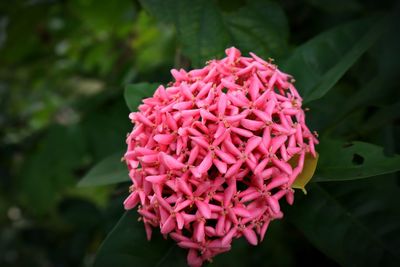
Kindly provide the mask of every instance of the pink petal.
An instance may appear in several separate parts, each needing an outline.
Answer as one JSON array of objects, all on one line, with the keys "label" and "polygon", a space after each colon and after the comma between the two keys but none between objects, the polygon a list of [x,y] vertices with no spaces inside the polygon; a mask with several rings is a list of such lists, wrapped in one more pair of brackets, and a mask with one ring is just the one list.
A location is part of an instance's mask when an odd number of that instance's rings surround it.
[{"label": "pink petal", "polygon": [[243,202],[247,202],[252,201],[260,197],[261,195],[261,193],[260,193],[256,191],[256,192],[251,193],[242,197],[241,200]]},{"label": "pink petal", "polygon": [[243,129],[235,127],[230,127],[231,131],[235,133],[244,137],[245,137],[249,138],[253,136],[253,133],[250,131]]},{"label": "pink petal", "polygon": [[178,246],[182,248],[191,249],[200,249],[200,245],[198,243],[191,241],[182,241],[178,243]]},{"label": "pink petal", "polygon": [[289,181],[289,177],[286,175],[279,175],[281,176],[276,176],[272,178],[271,182],[267,185],[266,190],[270,191],[270,190],[278,187],[288,182]]},{"label": "pink petal", "polygon": [[213,159],[213,163],[217,168],[220,173],[225,174],[227,170],[227,165],[226,163],[219,160],[215,158]]},{"label": "pink petal", "polygon": [[242,153],[240,151],[232,142],[230,139],[226,139],[224,142],[224,146],[225,145],[228,152],[238,157],[240,157]]},{"label": "pink petal", "polygon": [[170,232],[176,227],[175,218],[171,216],[168,217],[168,218],[162,226],[161,229],[161,233],[164,234],[168,234]]},{"label": "pink petal", "polygon": [[214,115],[208,111],[204,109],[201,109],[200,112],[201,117],[207,120],[216,121],[218,121],[218,118]]},{"label": "pink petal", "polygon": [[187,207],[192,204],[192,200],[184,200],[184,201],[177,204],[176,205],[174,211],[177,212],[181,211],[181,210],[186,208]]},{"label": "pink petal", "polygon": [[192,108],[193,106],[193,102],[191,101],[183,101],[185,102],[180,102],[173,105],[173,108],[177,110],[187,110]]},{"label": "pink petal", "polygon": [[231,166],[227,171],[225,175],[225,177],[232,177],[236,174],[237,174],[239,170],[243,163],[243,160],[237,160],[235,164],[231,165]]},{"label": "pink petal", "polygon": [[262,139],[263,139],[263,143],[267,149],[268,148],[269,148],[271,141],[271,134],[270,129],[271,128],[268,127],[264,128]]},{"label": "pink petal", "polygon": [[223,123],[221,121],[218,125],[217,131],[215,132],[214,137],[215,138],[217,138],[223,135],[226,131],[226,129]]},{"label": "pink petal", "polygon": [[199,177],[204,173],[206,172],[211,168],[212,164],[212,156],[211,152],[209,152],[197,168],[196,168],[195,172],[195,176]]},{"label": "pink petal", "polygon": [[232,209],[236,215],[243,217],[250,217],[250,215],[249,211],[245,208],[236,206],[237,207],[233,207]]},{"label": "pink petal", "polygon": [[124,204],[124,208],[127,210],[134,208],[139,202],[139,198],[138,193],[137,191],[134,191],[126,198],[123,204]]},{"label": "pink petal", "polygon": [[198,156],[199,152],[199,150],[200,150],[198,145],[195,145],[191,151],[190,152],[189,158],[187,163],[189,164],[187,165],[192,165],[194,163]]},{"label": "pink petal", "polygon": [[250,84],[249,89],[249,93],[252,101],[255,101],[259,95],[259,82],[256,75],[253,75],[253,80],[252,78]]},{"label": "pink petal", "polygon": [[178,228],[178,229],[182,230],[185,222],[183,217],[180,213],[176,213],[175,215]]},{"label": "pink petal", "polygon": [[177,179],[178,188],[184,193],[189,196],[192,196],[193,195],[192,191],[189,186],[184,179],[180,178]]},{"label": "pink petal", "polygon": [[193,95],[189,89],[189,88],[186,83],[182,83],[180,87],[180,91],[182,95],[186,97],[186,99],[191,100],[192,100],[194,96]]},{"label": "pink petal", "polygon": [[232,228],[222,239],[221,241],[222,245],[226,246],[230,245],[231,241],[232,243],[232,238],[233,238],[236,233],[237,235],[237,230],[236,228]]},{"label": "pink petal", "polygon": [[152,228],[150,224],[145,222],[144,225],[145,227],[146,237],[149,242],[151,240],[152,232]]},{"label": "pink petal", "polygon": [[275,158],[270,159],[272,160],[273,164],[283,171],[289,175],[293,174],[292,173],[292,169],[290,165],[289,163],[288,165],[288,163]]},{"label": "pink petal", "polygon": [[160,184],[165,182],[167,178],[167,175],[157,175],[153,176],[146,176],[146,181],[156,184]]},{"label": "pink petal", "polygon": [[248,112],[245,111],[241,113],[236,115],[227,116],[225,117],[226,121],[232,124],[238,122],[239,122],[247,117],[248,113]]},{"label": "pink petal", "polygon": [[217,156],[223,161],[228,164],[232,164],[236,163],[237,160],[231,155],[228,153],[222,151],[222,150],[217,149],[214,151]]},{"label": "pink petal", "polygon": [[178,161],[178,160],[171,156],[167,154],[163,153],[160,154],[164,162],[168,168],[173,170],[174,169],[181,169],[185,167],[185,164],[182,163]]},{"label": "pink petal", "polygon": [[176,131],[178,129],[177,124],[175,120],[171,115],[170,113],[166,113],[166,121],[168,126],[171,130]]},{"label": "pink petal", "polygon": [[272,196],[270,197],[268,197],[267,200],[268,203],[274,213],[278,213],[280,210],[280,206],[278,200]]},{"label": "pink petal", "polygon": [[193,249],[190,249],[187,257],[187,261],[189,266],[192,267],[201,267],[203,262],[203,260],[198,255],[197,250]]},{"label": "pink petal", "polygon": [[293,205],[294,199],[294,191],[292,190],[288,190],[287,194],[286,195],[286,200],[289,205]]},{"label": "pink petal", "polygon": [[227,97],[234,105],[240,107],[244,107],[248,105],[248,101],[243,100],[236,96],[232,94],[228,94]]},{"label": "pink petal", "polygon": [[265,222],[264,223],[261,229],[260,234],[260,242],[263,241],[263,240],[265,236],[265,234],[268,228],[270,222],[269,220]]},{"label": "pink petal", "polygon": [[257,237],[255,233],[252,229],[248,228],[244,228],[246,229],[243,229],[243,233],[248,242],[252,245],[256,246],[258,242]]},{"label": "pink petal", "polygon": [[242,126],[247,129],[252,131],[256,131],[262,128],[265,124],[264,122],[260,121],[245,119],[243,119],[240,121]]},{"label": "pink petal", "polygon": [[140,214],[144,217],[149,220],[157,220],[157,219],[156,215],[147,210],[141,209],[137,211],[140,213],[138,214]]},{"label": "pink petal", "polygon": [[260,162],[259,163],[254,170],[254,174],[256,175],[260,175],[260,174],[265,168],[269,162],[270,160],[269,158],[265,158]]},{"label": "pink petal", "polygon": [[206,226],[205,229],[205,231],[206,235],[212,237],[210,236],[214,236],[216,235],[215,230],[214,228],[210,226]]},{"label": "pink petal", "polygon": [[208,149],[209,145],[209,144],[204,137],[191,137],[193,136],[189,137],[197,144],[206,149]]},{"label": "pink petal", "polygon": [[208,246],[210,248],[216,249],[227,248],[229,249],[230,247],[230,245],[225,245],[222,243],[222,239],[216,239],[212,241],[211,241]]},{"label": "pink petal", "polygon": [[176,81],[182,81],[187,79],[186,75],[185,75],[181,72],[175,69],[171,69],[171,71],[170,71],[172,75]]},{"label": "pink petal", "polygon": [[205,223],[204,221],[200,221],[196,223],[194,227],[194,236],[195,240],[199,242],[203,242],[205,239]]},{"label": "pink petal", "polygon": [[246,155],[250,154],[255,148],[257,148],[262,141],[262,138],[257,136],[254,136],[249,139],[246,145],[245,152]]},{"label": "pink petal", "polygon": [[211,210],[208,204],[202,201],[200,201],[196,200],[195,203],[199,210],[199,211],[203,217],[207,219],[211,217]]},{"label": "pink petal", "polygon": [[273,153],[275,154],[278,149],[286,142],[287,138],[287,136],[285,135],[282,135],[272,138],[271,145],[271,153]]},{"label": "pink petal", "polygon": [[225,207],[229,205],[235,193],[237,192],[236,182],[233,178],[230,183],[228,187],[225,189],[224,194],[224,205]]},{"label": "pink petal", "polygon": [[224,233],[225,220],[225,216],[220,216],[218,219],[216,226],[216,234],[220,236],[222,236]]}]

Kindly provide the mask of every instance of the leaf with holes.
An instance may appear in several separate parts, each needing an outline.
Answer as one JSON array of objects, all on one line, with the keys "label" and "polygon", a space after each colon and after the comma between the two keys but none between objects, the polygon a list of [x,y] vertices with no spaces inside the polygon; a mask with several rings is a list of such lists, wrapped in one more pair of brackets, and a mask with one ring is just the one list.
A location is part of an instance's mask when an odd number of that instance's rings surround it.
[{"label": "leaf with holes", "polygon": [[136,111],[142,100],[143,99],[152,96],[154,92],[159,85],[160,84],[152,83],[148,83],[144,82],[142,83],[130,84],[126,86],[124,92],[124,96],[126,103],[128,107],[131,111]]},{"label": "leaf with holes", "polygon": [[382,147],[364,142],[357,142],[346,143],[336,140],[322,139],[318,148],[320,155],[318,167],[313,182],[339,181],[344,180],[350,180],[363,178],[400,171],[400,155],[387,156],[385,155]]},{"label": "leaf with holes", "polygon": [[95,166],[82,178],[78,184],[78,186],[94,186],[110,184],[122,182],[129,181],[128,171],[125,163],[120,161],[123,154],[123,152],[119,152],[104,159]]}]

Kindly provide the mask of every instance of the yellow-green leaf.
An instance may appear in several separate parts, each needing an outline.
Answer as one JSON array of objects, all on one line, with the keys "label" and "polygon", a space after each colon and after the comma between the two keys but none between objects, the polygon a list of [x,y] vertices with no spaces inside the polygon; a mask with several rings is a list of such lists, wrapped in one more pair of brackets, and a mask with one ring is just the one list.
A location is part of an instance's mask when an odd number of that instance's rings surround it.
[{"label": "yellow-green leaf", "polygon": [[305,157],[304,166],[303,170],[302,171],[295,180],[293,184],[292,183],[292,188],[299,189],[301,189],[304,193],[305,194],[307,193],[305,187],[311,179],[313,177],[318,161],[319,156],[317,152],[317,154],[315,158],[309,153],[307,153]]}]

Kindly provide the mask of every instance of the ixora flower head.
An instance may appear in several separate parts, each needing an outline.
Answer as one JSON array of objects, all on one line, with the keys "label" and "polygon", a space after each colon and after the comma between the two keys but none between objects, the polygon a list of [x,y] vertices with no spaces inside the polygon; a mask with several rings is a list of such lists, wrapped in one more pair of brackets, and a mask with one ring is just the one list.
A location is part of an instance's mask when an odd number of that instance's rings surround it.
[{"label": "ixora flower head", "polygon": [[294,192],[291,186],[303,169],[306,153],[316,156],[315,147],[318,141],[305,124],[305,115],[302,107],[302,99],[292,83],[292,77],[278,70],[276,66],[250,53],[251,58],[242,56],[239,50],[233,47],[226,50],[227,57],[220,60],[212,60],[202,69],[171,71],[175,80],[169,87],[159,86],[152,98],[144,99],[137,112],[131,113],[130,118],[135,126],[127,138],[128,148],[125,157],[133,184],[130,188],[130,194],[124,203],[125,209],[131,209],[138,205],[138,211],[143,220],[148,239],[151,238],[152,228],[159,228],[162,234],[175,240],[179,246],[188,250],[188,262],[190,266],[201,266],[204,261],[212,259],[215,255],[229,250],[234,239],[244,236],[250,244],[256,245],[263,240],[270,221],[284,217],[279,202],[283,197],[291,205],[294,199]]}]

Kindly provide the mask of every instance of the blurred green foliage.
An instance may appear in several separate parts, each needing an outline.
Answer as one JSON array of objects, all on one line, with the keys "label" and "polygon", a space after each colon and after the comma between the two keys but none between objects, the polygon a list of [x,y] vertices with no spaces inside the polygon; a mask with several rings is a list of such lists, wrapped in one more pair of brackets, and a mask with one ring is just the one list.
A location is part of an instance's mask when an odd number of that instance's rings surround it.
[{"label": "blurred green foliage", "polygon": [[[398,19],[389,16],[395,11],[395,1],[320,0],[293,1],[197,0],[193,1],[149,0],[134,1],[78,0],[16,0],[0,1],[0,266],[92,266],[145,266],[154,262],[162,266],[185,266],[183,251],[160,239],[146,244],[142,225],[136,222],[136,212],[126,213],[99,250],[100,245],[123,213],[122,202],[127,193],[127,183],[104,187],[106,183],[125,181],[123,170],[117,161],[125,146],[125,135],[132,128],[127,113],[156,87],[142,82],[167,83],[170,79],[169,69],[201,66],[208,59],[222,55],[225,48],[234,44],[244,52],[252,51],[264,57],[274,57],[283,70],[297,75],[297,86],[305,96],[311,110],[307,115],[312,129],[318,130],[322,137],[320,166],[314,181],[336,180],[330,183],[314,183],[309,187],[307,196],[299,196],[294,207],[284,207],[289,219],[273,223],[263,244],[255,249],[244,242],[235,242],[232,252],[217,257],[212,265],[219,266],[398,266],[400,251],[400,212],[397,197],[399,193],[398,156],[389,158],[400,150],[398,71],[400,67],[398,48],[400,44]],[[98,187],[76,187],[79,180],[101,159],[103,163],[90,172],[81,185],[97,183]],[[358,181],[337,181],[372,176]],[[124,97],[130,101],[127,108]],[[336,173],[331,170],[340,165]]]}]

